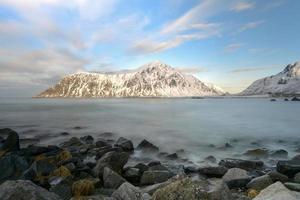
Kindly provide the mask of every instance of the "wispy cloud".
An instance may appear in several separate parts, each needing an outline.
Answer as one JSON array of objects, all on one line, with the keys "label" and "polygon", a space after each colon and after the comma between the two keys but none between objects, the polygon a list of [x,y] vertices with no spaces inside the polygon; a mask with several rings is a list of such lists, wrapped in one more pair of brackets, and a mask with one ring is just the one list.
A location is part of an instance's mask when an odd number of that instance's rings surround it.
[{"label": "wispy cloud", "polygon": [[238,31],[238,33],[244,32],[244,31],[256,28],[266,22],[264,20],[260,20],[258,21],[250,22],[241,26]]},{"label": "wispy cloud", "polygon": [[227,73],[234,73],[232,74],[242,73],[255,72],[259,71],[263,71],[267,70],[274,69],[274,67],[279,67],[277,66],[268,66],[266,67],[254,67],[240,68],[233,70],[232,70]]},{"label": "wispy cloud", "polygon": [[252,9],[255,7],[255,3],[248,2],[246,1],[241,1],[243,2],[239,2],[234,5],[231,9],[232,11],[239,12]]},{"label": "wispy cloud", "polygon": [[224,49],[224,51],[227,53],[231,53],[236,51],[241,48],[241,47],[245,45],[244,43],[234,43],[227,45]]}]

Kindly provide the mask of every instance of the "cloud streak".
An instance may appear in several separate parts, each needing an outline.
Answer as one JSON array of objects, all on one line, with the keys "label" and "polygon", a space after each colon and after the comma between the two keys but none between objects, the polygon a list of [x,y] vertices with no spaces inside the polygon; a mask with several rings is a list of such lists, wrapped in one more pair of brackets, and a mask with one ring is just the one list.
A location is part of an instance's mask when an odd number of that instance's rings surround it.
[{"label": "cloud streak", "polygon": [[244,73],[252,72],[263,71],[272,69],[276,66],[271,66],[267,67],[257,67],[249,68],[251,67],[243,68],[235,69],[228,72],[229,73],[235,74]]},{"label": "cloud streak", "polygon": [[252,9],[256,6],[254,5],[256,4],[244,1],[243,2],[239,2],[234,5],[231,9],[232,11],[239,12]]},{"label": "cloud streak", "polygon": [[238,31],[238,33],[244,32],[244,31],[257,28],[259,26],[265,23],[265,22],[264,20],[260,20],[258,21],[250,22],[246,24],[243,25],[243,27],[242,25]]},{"label": "cloud streak", "polygon": [[236,51],[242,47],[243,46],[245,45],[242,43],[232,43],[234,44],[230,44],[225,47],[224,50],[226,53],[231,53]]}]

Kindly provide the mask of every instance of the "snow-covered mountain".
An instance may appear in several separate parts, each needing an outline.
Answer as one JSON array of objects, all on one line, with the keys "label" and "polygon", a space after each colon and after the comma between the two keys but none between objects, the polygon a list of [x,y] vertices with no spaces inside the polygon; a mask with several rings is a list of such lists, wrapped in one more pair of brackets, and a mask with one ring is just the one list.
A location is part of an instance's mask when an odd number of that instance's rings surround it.
[{"label": "snow-covered mountain", "polygon": [[251,84],[247,89],[240,93],[242,95],[255,95],[276,94],[283,94],[287,95],[294,94],[300,94],[300,62],[296,62],[295,64],[290,64],[281,72],[275,75],[260,79]]},{"label": "snow-covered mountain", "polygon": [[49,98],[58,97],[136,97],[177,97],[200,96],[215,96],[224,94],[224,92],[216,87],[204,83],[193,76],[185,74],[165,64],[157,61],[147,64],[136,70],[111,73],[101,73],[81,72],[66,76],[56,85],[39,94],[37,97],[45,97]]}]

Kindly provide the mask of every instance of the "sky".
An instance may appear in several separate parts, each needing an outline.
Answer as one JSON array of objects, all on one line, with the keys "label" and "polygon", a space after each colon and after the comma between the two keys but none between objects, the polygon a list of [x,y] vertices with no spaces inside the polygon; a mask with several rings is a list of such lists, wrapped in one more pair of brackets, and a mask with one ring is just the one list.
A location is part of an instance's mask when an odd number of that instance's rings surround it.
[{"label": "sky", "polygon": [[287,64],[299,61],[300,49],[300,0],[143,0],[8,0],[0,0],[0,97],[16,96],[33,96],[54,84],[65,75],[82,71],[114,71],[128,69],[134,69],[152,61],[158,60],[196,76],[201,80],[215,84],[232,93],[240,92],[257,79],[280,72]]}]

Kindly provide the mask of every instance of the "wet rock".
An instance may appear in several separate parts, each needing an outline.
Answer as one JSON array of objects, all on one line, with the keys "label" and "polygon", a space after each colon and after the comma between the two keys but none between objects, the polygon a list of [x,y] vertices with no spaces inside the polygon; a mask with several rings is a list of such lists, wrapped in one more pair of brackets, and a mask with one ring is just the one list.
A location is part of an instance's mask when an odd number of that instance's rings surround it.
[{"label": "wet rock", "polygon": [[126,151],[130,152],[134,150],[133,144],[132,141],[129,140],[123,137],[120,137],[117,141],[115,145],[115,147],[119,147],[123,149],[125,151]]},{"label": "wet rock", "polygon": [[168,171],[167,167],[164,167],[166,166],[159,164],[161,165],[155,165],[151,167],[149,167],[148,171]]},{"label": "wet rock", "polygon": [[159,151],[159,148],[153,144],[146,140],[143,140],[136,148],[137,150],[141,150],[145,152],[152,152],[154,153]]},{"label": "wet rock", "polygon": [[279,181],[283,183],[287,182],[289,178],[287,176],[276,171],[272,171],[266,174],[269,175],[273,182],[275,182]]},{"label": "wet rock", "polygon": [[86,143],[87,144],[93,144],[94,138],[92,136],[88,135],[85,136],[81,137],[80,136],[80,140]]},{"label": "wet rock", "polygon": [[278,150],[274,150],[276,151],[271,152],[270,156],[274,158],[287,158],[288,156],[288,152],[286,150],[280,149]]},{"label": "wet rock", "polygon": [[[4,138],[0,136],[0,145],[2,145],[3,142],[4,144],[5,139]],[[1,146],[0,147],[1,149]]]},{"label": "wet rock", "polygon": [[248,183],[246,187],[250,189],[253,189],[257,191],[260,191],[264,189],[270,185],[274,183],[273,182],[270,176],[268,175],[263,175],[265,176],[261,176],[253,179]]},{"label": "wet rock", "polygon": [[147,167],[152,167],[156,165],[161,165],[161,162],[159,161],[154,161],[156,160],[152,161],[147,164],[149,166]]},{"label": "wet rock", "polygon": [[65,136],[67,136],[71,134],[67,132],[63,132],[61,133],[60,134],[60,135]]},{"label": "wet rock", "polygon": [[0,184],[7,180],[14,180],[19,179],[22,175],[22,174],[29,166],[29,165],[25,158],[14,154],[11,154],[7,155],[3,156],[5,157],[0,158]]},{"label": "wet rock", "polygon": [[188,174],[193,173],[197,173],[199,170],[198,166],[194,165],[190,165],[188,166],[184,166],[184,172]]},{"label": "wet rock", "polygon": [[72,195],[72,190],[71,186],[73,182],[72,182],[71,178],[70,180],[64,180],[64,178],[58,177],[62,180],[54,184],[54,180],[52,181],[52,185],[49,190],[49,191],[54,193],[58,195],[61,199],[66,200],[67,200],[71,199]]},{"label": "wet rock", "polygon": [[289,178],[293,178],[296,173],[300,172],[300,160],[292,160],[290,161],[278,161],[277,166],[277,171],[283,174],[288,176]]},{"label": "wet rock", "polygon": [[95,143],[97,147],[102,148],[100,147],[112,146],[105,140],[99,140]]},{"label": "wet rock", "polygon": [[217,161],[217,159],[213,156],[207,156],[204,160],[212,163],[216,163]]},{"label": "wet rock", "polygon": [[0,186],[0,199],[3,200],[62,200],[59,196],[54,193],[50,192],[45,189],[34,184],[30,181],[18,180],[16,181],[7,181],[1,185]]},{"label": "wet rock", "polygon": [[11,130],[7,130],[7,133],[8,135],[6,139],[1,146],[0,151],[10,152],[11,151],[18,151],[20,150],[19,137],[18,133],[10,129]]},{"label": "wet rock", "polygon": [[168,171],[145,171],[142,176],[141,179],[141,185],[150,185],[163,182],[166,181],[174,175]]},{"label": "wet rock", "polygon": [[256,149],[252,149],[245,152],[244,155],[248,156],[252,158],[267,158],[269,155],[269,150],[268,150],[264,148],[258,148]]},{"label": "wet rock", "polygon": [[224,182],[227,184],[230,189],[235,188],[240,188],[244,187],[250,182],[251,178],[248,174],[246,170],[241,169],[237,168],[230,168],[223,177]]},{"label": "wet rock", "polygon": [[142,175],[143,172],[148,170],[149,168],[149,166],[148,166],[143,163],[139,163],[137,164],[133,167],[139,169],[139,170]]},{"label": "wet rock", "polygon": [[227,168],[220,166],[215,166],[217,167],[211,166],[209,167],[203,167],[199,168],[199,173],[211,178],[211,177],[220,178],[224,176],[228,170]]},{"label": "wet rock", "polygon": [[103,175],[103,171],[105,167],[108,167],[114,171],[120,174],[124,166],[127,162],[129,158],[129,154],[124,152],[109,152],[107,153],[97,161],[97,165],[95,166],[93,170],[95,174],[99,177],[102,177]]},{"label": "wet rock", "polygon": [[167,155],[166,158],[171,160],[175,160],[179,158],[178,157],[177,153],[174,153]]},{"label": "wet rock", "polygon": [[29,146],[21,150],[23,154],[27,157],[38,156],[36,155],[44,154],[48,156],[51,155],[51,151],[52,153],[52,155],[56,155],[59,151],[62,151],[59,147],[55,146],[51,146],[51,145],[47,147],[34,145],[29,145]]},{"label": "wet rock", "polygon": [[24,170],[23,176],[26,180],[30,180],[33,181],[38,182],[42,185],[46,184],[47,178],[56,168],[55,164],[50,162],[50,160],[45,159],[43,160],[34,161],[30,167],[30,168],[25,171]]},{"label": "wet rock", "polygon": [[283,184],[289,189],[293,191],[295,191],[300,192],[300,184],[298,183],[287,182]]},{"label": "wet rock", "polygon": [[104,187],[107,188],[117,189],[119,186],[125,182],[127,181],[117,173],[110,169],[111,168],[105,167],[104,170],[103,175],[103,179]]},{"label": "wet rock", "polygon": [[269,186],[260,192],[254,199],[255,200],[296,200],[300,199],[300,193],[292,191],[291,191],[285,187],[282,183],[278,182],[275,183]]},{"label": "wet rock", "polygon": [[240,168],[245,170],[249,170],[260,169],[263,167],[264,163],[261,161],[257,161],[247,160],[237,159],[228,158],[221,160],[219,163],[220,166],[223,166],[227,168]]},{"label": "wet rock", "polygon": [[129,168],[125,170],[124,175],[123,175],[125,179],[129,181],[130,183],[135,184],[133,185],[139,184],[141,176],[140,170],[137,168]]},{"label": "wet rock", "polygon": [[83,145],[83,144],[80,139],[76,137],[72,137],[71,139],[63,143],[62,142],[62,146],[63,148],[75,146],[76,147]]},{"label": "wet rock", "polygon": [[300,101],[300,98],[294,97],[290,100],[293,101]]},{"label": "wet rock", "polygon": [[112,197],[116,199],[117,200],[147,200],[143,198],[143,194],[139,188],[135,187],[129,183],[125,182],[112,194]]},{"label": "wet rock", "polygon": [[15,131],[9,128],[3,128],[1,129],[0,130],[0,135],[2,136],[6,136],[11,132],[15,132]]},{"label": "wet rock", "polygon": [[296,183],[300,183],[300,173],[299,171],[296,175],[295,173],[294,180]]},{"label": "wet rock", "polygon": [[300,160],[300,154],[295,156],[291,159],[294,160]]}]

